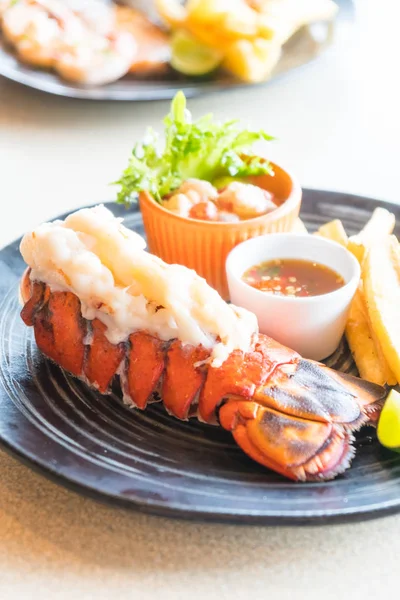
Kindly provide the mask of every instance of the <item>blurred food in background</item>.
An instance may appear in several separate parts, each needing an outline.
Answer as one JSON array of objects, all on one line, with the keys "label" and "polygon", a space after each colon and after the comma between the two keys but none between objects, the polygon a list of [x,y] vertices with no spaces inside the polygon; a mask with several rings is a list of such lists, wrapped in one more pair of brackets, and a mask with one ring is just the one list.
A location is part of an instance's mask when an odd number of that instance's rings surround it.
[{"label": "blurred food in background", "polygon": [[282,47],[300,28],[311,23],[332,20],[337,12],[337,5],[331,0],[188,0],[184,7],[178,0],[155,0],[159,12],[172,31],[172,64],[177,70],[189,75],[204,74],[220,65],[240,79],[250,82],[259,82],[267,79],[280,58]]},{"label": "blurred food in background", "polygon": [[127,73],[137,52],[137,45],[132,35],[117,28],[114,8],[101,2],[94,0],[79,3],[70,1],[54,0],[4,0],[0,6],[0,21],[4,38],[13,47],[20,60],[35,66],[54,69],[66,80],[92,85],[104,84],[118,79]]},{"label": "blurred food in background", "polygon": [[218,69],[233,74],[238,80],[253,83],[267,80],[280,59],[283,45],[302,27],[317,22],[331,22],[337,14],[337,5],[331,0],[189,0],[183,4],[178,0],[157,0],[145,2],[130,0],[129,6],[100,0],[0,0],[0,26],[3,38],[22,62],[41,68],[54,70],[65,80],[85,85],[103,85],[117,80],[129,73],[141,76],[161,75],[173,70],[190,77],[206,76],[213,77],[213,72]]},{"label": "blurred food in background", "polygon": [[137,43],[137,51],[129,70],[132,73],[138,73],[146,75],[165,72],[168,68],[170,57],[170,45],[168,35],[159,27],[153,23],[142,13],[136,10],[126,6],[115,6],[117,27],[122,30],[131,34]]}]

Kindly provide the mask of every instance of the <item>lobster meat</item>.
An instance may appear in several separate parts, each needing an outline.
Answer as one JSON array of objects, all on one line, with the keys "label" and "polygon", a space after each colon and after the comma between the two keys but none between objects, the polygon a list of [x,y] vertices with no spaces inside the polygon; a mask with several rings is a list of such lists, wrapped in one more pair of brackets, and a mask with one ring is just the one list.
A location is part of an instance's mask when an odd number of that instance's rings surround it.
[{"label": "lobster meat", "polygon": [[183,343],[178,339],[164,340],[146,331],[134,331],[124,343],[112,344],[106,336],[106,326],[98,318],[90,319],[83,318],[80,298],[72,292],[52,290],[45,282],[31,279],[29,268],[21,280],[21,294],[24,304],[21,316],[26,325],[33,326],[37,346],[46,356],[73,375],[96,387],[103,394],[107,394],[114,379],[119,376],[125,403],[143,410],[152,401],[161,401],[168,412],[180,420],[196,415],[204,422],[219,425],[231,432],[236,442],[252,459],[292,480],[303,481],[328,480],[343,472],[349,465],[354,454],[353,432],[365,424],[376,424],[386,391],[382,387],[330,369],[321,364],[308,360],[264,335],[257,335],[250,351],[234,350],[222,364],[216,367],[209,363],[210,349]]}]

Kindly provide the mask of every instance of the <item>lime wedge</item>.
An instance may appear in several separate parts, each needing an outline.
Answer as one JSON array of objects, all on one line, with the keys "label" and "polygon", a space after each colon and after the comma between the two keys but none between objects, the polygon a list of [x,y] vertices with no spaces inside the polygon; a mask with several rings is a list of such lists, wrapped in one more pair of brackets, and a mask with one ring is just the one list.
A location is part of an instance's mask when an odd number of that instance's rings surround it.
[{"label": "lime wedge", "polygon": [[400,393],[394,390],[391,390],[387,398],[381,413],[377,429],[378,438],[381,444],[386,447],[393,450],[397,449],[400,450]]},{"label": "lime wedge", "polygon": [[199,42],[187,32],[183,30],[177,30],[172,37],[171,44],[172,56],[170,61],[173,68],[178,71],[186,75],[193,76],[199,76],[204,75],[214,70],[221,63],[223,56],[219,51],[204,45]]}]

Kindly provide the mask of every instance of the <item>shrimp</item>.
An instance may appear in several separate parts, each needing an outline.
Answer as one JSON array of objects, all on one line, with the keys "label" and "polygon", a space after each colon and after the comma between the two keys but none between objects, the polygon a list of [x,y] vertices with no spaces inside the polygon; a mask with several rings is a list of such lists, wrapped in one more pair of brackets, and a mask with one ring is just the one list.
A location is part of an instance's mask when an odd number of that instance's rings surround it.
[{"label": "shrimp", "polygon": [[19,57],[26,62],[42,67],[55,69],[64,79],[88,85],[101,85],[118,79],[128,72],[136,53],[136,45],[131,35],[126,32],[118,31],[115,27],[114,13],[107,6],[94,15],[86,4],[71,11],[71,0],[66,4],[57,0],[19,0],[15,3],[2,1],[2,27],[6,40],[14,46]]},{"label": "shrimp", "polygon": [[213,202],[209,201],[201,201],[193,206],[190,211],[188,216],[191,218],[200,220],[213,221],[219,220],[218,210],[216,206]]},{"label": "shrimp", "polygon": [[5,11],[9,8],[11,4],[15,4],[13,2],[13,0],[0,0],[0,19]]},{"label": "shrimp", "polygon": [[159,27],[154,24],[141,13],[129,7],[123,6],[115,6],[115,12],[118,29],[128,32],[132,35],[136,42],[138,47],[137,53],[130,67],[130,72],[135,73],[159,73],[167,70],[170,57],[170,47],[168,36]]},{"label": "shrimp", "polygon": [[63,4],[71,11],[82,20],[83,23],[91,30],[101,35],[107,36],[114,30],[116,23],[116,17],[114,8],[109,4],[101,0],[63,0]]},{"label": "shrimp", "polygon": [[205,201],[209,200],[214,201],[218,198],[218,191],[211,183],[207,181],[194,178],[189,178],[182,183],[179,189],[179,192],[186,194],[190,192],[196,192],[199,196],[201,201]]},{"label": "shrimp", "polygon": [[272,196],[269,193],[257,186],[236,181],[234,181],[227,186],[220,194],[216,202],[217,205],[221,210],[236,214],[239,218],[244,219],[253,218],[274,210],[276,206],[272,200]]},{"label": "shrimp", "polygon": [[76,44],[66,44],[57,61],[55,67],[60,76],[65,79],[87,85],[100,85],[112,82],[122,77],[128,72],[136,52],[136,44],[132,36],[123,32],[115,32],[106,37],[87,30],[85,37]]},{"label": "shrimp", "polygon": [[234,213],[233,213],[226,211],[219,211],[218,214],[218,220],[222,222],[226,222],[235,223],[240,221],[240,218]]},{"label": "shrimp", "polygon": [[[217,219],[217,209],[212,203],[218,196],[218,191],[210,182],[203,180],[193,178],[189,178],[183,182],[170,198],[163,200],[162,204],[164,208],[181,216],[200,219],[213,220]],[[196,208],[199,204],[202,204],[198,209]]]},{"label": "shrimp", "polygon": [[41,67],[50,68],[54,65],[59,48],[62,31],[59,23],[55,18],[50,18],[48,12],[38,3],[27,0],[19,0],[17,3],[9,4],[5,8],[2,15],[2,24],[3,34],[6,40],[15,47],[18,55],[23,61]]},{"label": "shrimp", "polygon": [[165,200],[163,200],[162,205],[164,208],[180,216],[188,217],[191,210],[195,204],[186,194],[180,193],[176,193],[169,198]]}]

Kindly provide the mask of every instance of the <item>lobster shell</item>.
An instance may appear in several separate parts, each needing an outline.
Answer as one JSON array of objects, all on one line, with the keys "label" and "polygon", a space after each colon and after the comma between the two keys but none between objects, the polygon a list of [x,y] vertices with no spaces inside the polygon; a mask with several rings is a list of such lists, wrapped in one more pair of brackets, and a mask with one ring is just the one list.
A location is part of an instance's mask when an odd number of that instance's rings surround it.
[{"label": "lobster shell", "polygon": [[150,401],[161,401],[168,412],[176,418],[185,419],[195,415],[204,422],[219,425],[231,432],[237,444],[255,461],[293,480],[308,481],[331,479],[348,467],[354,454],[353,432],[366,423],[375,424],[386,394],[383,387],[334,371],[322,364],[303,359],[300,355],[263,335],[257,337],[250,352],[233,351],[222,365],[216,369],[207,363],[210,353],[208,349],[183,344],[176,339],[165,342],[144,331],[133,332],[125,342],[115,345],[108,341],[104,324],[96,318],[90,321],[82,317],[79,297],[70,292],[53,291],[43,282],[30,280],[28,268],[22,279],[20,291],[24,306],[20,314],[26,325],[33,326],[37,347],[49,358],[64,369],[105,394],[109,392],[113,380],[119,376],[124,399],[129,406],[144,410]]}]

